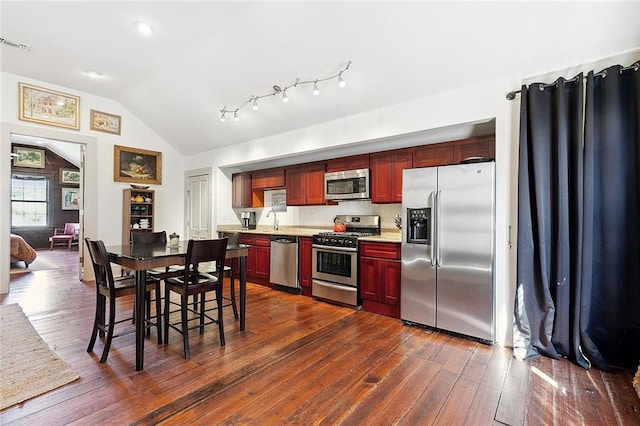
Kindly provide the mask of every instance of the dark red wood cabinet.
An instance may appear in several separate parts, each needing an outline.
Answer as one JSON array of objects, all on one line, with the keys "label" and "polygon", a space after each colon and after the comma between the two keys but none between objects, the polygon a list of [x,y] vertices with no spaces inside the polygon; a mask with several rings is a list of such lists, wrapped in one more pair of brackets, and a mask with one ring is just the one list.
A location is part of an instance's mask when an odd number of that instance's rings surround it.
[{"label": "dark red wood cabinet", "polygon": [[402,201],[402,170],[413,168],[413,154],[411,149],[402,149],[370,154],[370,176],[371,186],[370,190],[372,203],[398,203]]},{"label": "dark red wood cabinet", "polygon": [[360,246],[359,269],[360,276],[359,281],[362,301],[364,310],[400,319],[401,248],[399,243],[362,242]]},{"label": "dark red wood cabinet", "polygon": [[302,289],[302,294],[310,297],[312,290],[312,237],[300,237],[298,249],[299,264],[298,265],[299,271],[298,273],[299,283]]},{"label": "dark red wood cabinet", "polygon": [[360,169],[366,169],[370,167],[369,154],[363,154],[354,156],[344,157],[327,160],[327,164],[326,169],[327,172],[337,172]]},{"label": "dark red wood cabinet", "polygon": [[427,145],[414,148],[413,153],[413,167],[417,168],[455,164],[456,147],[450,143],[441,143],[439,144]]},{"label": "dark red wood cabinet", "polygon": [[270,238],[267,236],[242,233],[240,239],[240,243],[250,245],[249,252],[246,261],[246,268],[247,280],[254,283],[270,286]]},{"label": "dark red wood cabinet", "polygon": [[319,162],[315,163],[309,163],[293,167],[286,168],[286,191],[287,205],[320,205],[325,203],[324,194],[324,175],[326,168],[326,162]]},{"label": "dark red wood cabinet", "polygon": [[454,142],[453,144],[455,148],[454,155],[454,164],[458,164],[467,158],[476,157],[481,157],[495,159],[495,136],[487,136],[485,137],[476,137]]},{"label": "dark red wood cabinet", "polygon": [[240,208],[251,207],[252,203],[251,178],[251,173],[237,173],[232,175],[232,208]]},{"label": "dark red wood cabinet", "polygon": [[277,189],[285,187],[285,168],[276,168],[274,169],[270,169],[260,170],[252,172],[251,183],[252,189]]}]

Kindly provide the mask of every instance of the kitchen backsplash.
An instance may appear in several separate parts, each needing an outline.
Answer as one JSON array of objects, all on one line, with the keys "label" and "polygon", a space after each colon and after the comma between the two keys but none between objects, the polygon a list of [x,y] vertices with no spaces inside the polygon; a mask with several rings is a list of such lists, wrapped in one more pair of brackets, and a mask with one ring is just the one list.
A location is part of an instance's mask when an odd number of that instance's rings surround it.
[{"label": "kitchen backsplash", "polygon": [[[381,228],[395,229],[394,217],[401,213],[401,204],[374,204],[369,200],[358,200],[356,201],[341,201],[338,205],[316,206],[287,206],[285,211],[277,211],[276,216],[279,226],[323,226],[332,227],[334,217],[338,214],[359,215],[381,215]],[[248,210],[255,211],[258,226],[266,226],[273,225],[273,213],[267,218],[267,214],[271,209],[271,192],[277,191],[265,191],[265,208],[257,208],[235,209],[237,217],[235,222],[225,223],[234,225],[240,223],[240,212]]]}]

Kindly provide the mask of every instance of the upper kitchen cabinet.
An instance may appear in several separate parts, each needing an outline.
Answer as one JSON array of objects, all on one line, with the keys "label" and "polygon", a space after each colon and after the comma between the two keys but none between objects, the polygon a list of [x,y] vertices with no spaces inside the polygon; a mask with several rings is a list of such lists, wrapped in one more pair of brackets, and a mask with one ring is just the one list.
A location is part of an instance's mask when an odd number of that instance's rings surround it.
[{"label": "upper kitchen cabinet", "polygon": [[251,186],[253,190],[260,189],[264,190],[267,189],[278,189],[285,188],[285,172],[284,168],[276,168],[274,169],[269,169],[254,171],[251,178]]},{"label": "upper kitchen cabinet", "polygon": [[413,167],[416,168],[456,164],[455,156],[456,158],[456,146],[452,143],[437,143],[439,144],[425,145],[414,148],[413,153]]},{"label": "upper kitchen cabinet", "polygon": [[455,164],[461,163],[463,160],[474,157],[480,157],[492,159],[495,159],[495,136],[487,136],[483,137],[476,137],[458,141],[453,143],[455,147],[454,156]]},{"label": "upper kitchen cabinet", "polygon": [[398,150],[388,151],[370,154],[371,203],[400,203],[402,200],[402,169],[409,169],[413,167],[413,154],[411,149],[400,149]]},{"label": "upper kitchen cabinet", "polygon": [[286,169],[286,197],[288,206],[301,205],[320,205],[325,203],[324,194],[324,177],[326,166],[326,162],[315,162],[292,167]]},{"label": "upper kitchen cabinet", "polygon": [[361,155],[338,158],[327,160],[326,171],[329,172],[338,172],[350,170],[363,169],[367,169],[370,167],[370,163],[369,154],[365,154]]},{"label": "upper kitchen cabinet", "polygon": [[251,173],[238,173],[232,175],[232,208],[242,208],[251,207],[252,203],[251,178]]}]

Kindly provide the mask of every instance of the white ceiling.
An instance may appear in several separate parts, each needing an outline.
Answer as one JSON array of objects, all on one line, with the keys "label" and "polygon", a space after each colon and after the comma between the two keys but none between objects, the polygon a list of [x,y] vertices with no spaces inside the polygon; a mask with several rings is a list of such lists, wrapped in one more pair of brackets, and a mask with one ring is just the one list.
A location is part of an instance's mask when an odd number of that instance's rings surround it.
[{"label": "white ceiling", "polygon": [[[1,70],[116,100],[186,156],[398,103],[403,101],[514,74],[527,77],[565,68],[640,46],[640,2],[465,2],[284,2],[280,1],[192,2],[141,1],[137,2],[36,2],[24,1],[0,1],[0,36],[32,46],[26,53],[3,45]],[[275,97],[263,98],[259,112],[247,106],[239,112],[241,120],[218,121],[222,106],[233,109],[253,95],[267,94],[275,83],[283,87],[295,81],[327,77],[339,71],[351,59],[352,67],[343,74],[348,86],[340,90],[335,80],[320,85],[321,94],[313,97],[310,87],[296,87],[289,92],[290,102],[285,104]],[[138,34],[133,24],[140,19],[150,24],[154,31],[150,37]],[[103,79],[90,79],[84,72],[90,70],[102,72]]]}]

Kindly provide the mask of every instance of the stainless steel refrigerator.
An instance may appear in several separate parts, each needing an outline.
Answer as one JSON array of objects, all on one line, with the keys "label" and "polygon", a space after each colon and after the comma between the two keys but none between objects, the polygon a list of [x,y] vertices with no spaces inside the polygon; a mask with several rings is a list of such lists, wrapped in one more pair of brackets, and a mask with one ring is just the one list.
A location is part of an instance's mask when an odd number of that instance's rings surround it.
[{"label": "stainless steel refrigerator", "polygon": [[403,170],[402,210],[403,214],[401,290],[401,317],[403,321],[432,327],[474,337],[491,343],[495,341],[494,326],[494,309],[495,187],[494,183],[495,169],[494,162],[477,163]]}]

